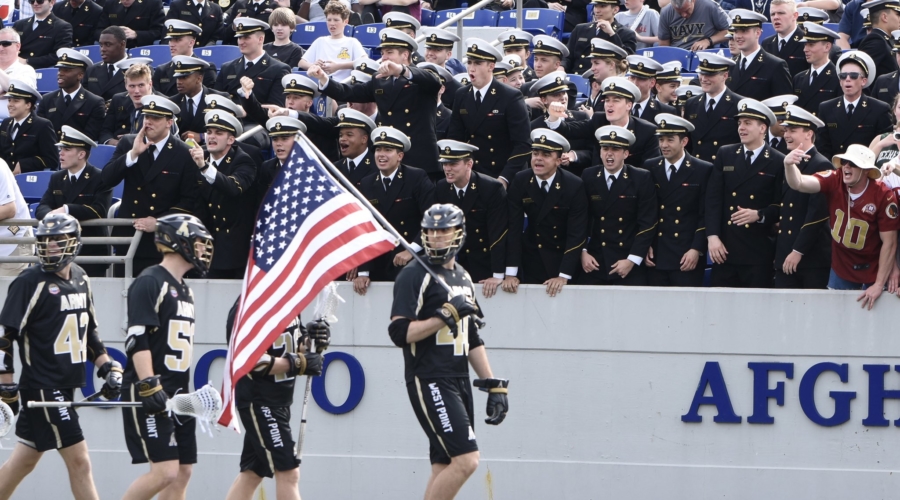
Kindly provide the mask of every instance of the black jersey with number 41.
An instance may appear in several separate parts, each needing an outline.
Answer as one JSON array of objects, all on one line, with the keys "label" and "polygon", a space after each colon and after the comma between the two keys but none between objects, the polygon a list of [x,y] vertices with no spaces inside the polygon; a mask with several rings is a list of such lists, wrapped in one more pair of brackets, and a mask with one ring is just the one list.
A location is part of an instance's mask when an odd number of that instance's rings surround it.
[{"label": "black jersey with number 41", "polygon": [[[472,321],[462,321],[455,339],[448,327],[444,327],[435,334],[417,342],[404,346],[405,374],[407,382],[412,382],[416,376],[424,378],[451,377],[468,377],[468,352],[470,346],[476,347],[483,344]],[[450,296],[444,288],[437,283],[421,264],[414,261],[402,269],[395,281],[391,317],[404,317],[413,320],[423,320],[437,316],[437,311],[450,300]],[[469,274],[457,263],[453,270],[435,266],[433,268],[453,290],[455,294],[461,293],[475,300],[475,293]]]},{"label": "black jersey with number 41", "polygon": [[[70,268],[70,279],[66,280],[54,273],[43,272],[38,265],[27,268],[10,284],[4,306],[0,314],[1,336],[17,340],[22,372],[19,381],[20,388],[35,389],[56,389],[82,387],[85,381],[84,361],[106,352],[99,340],[89,279],[80,267],[73,264]],[[0,372],[12,372],[12,360],[0,350]]]},{"label": "black jersey with number 41", "polygon": [[[123,379],[124,383],[133,383],[140,380],[134,367],[133,356],[138,350],[150,350],[154,374],[159,375],[164,389],[170,396],[179,390],[188,392],[192,359],[194,324],[194,301],[192,292],[186,283],[180,283],[163,266],[157,265],[145,269],[128,289],[128,321],[129,335],[126,341],[128,360]],[[134,333],[134,327],[145,327],[143,334]],[[138,347],[131,348],[132,343]],[[147,336],[140,340],[139,336]]]}]

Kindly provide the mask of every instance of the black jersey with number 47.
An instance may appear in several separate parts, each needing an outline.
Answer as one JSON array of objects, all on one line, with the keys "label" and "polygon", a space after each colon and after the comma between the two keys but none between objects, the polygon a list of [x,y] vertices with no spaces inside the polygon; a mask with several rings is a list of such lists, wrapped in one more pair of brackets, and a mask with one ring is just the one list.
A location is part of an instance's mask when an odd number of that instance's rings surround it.
[{"label": "black jersey with number 47", "polygon": [[[472,320],[461,322],[458,334],[455,338],[448,327],[444,327],[435,334],[417,342],[404,346],[405,371],[406,381],[411,383],[416,376],[424,378],[451,377],[468,377],[468,353],[470,346],[476,347],[482,344]],[[437,283],[421,264],[413,262],[402,269],[395,281],[391,317],[404,317],[413,320],[423,320],[437,316],[437,311],[450,300],[450,296],[444,288]],[[435,266],[433,268],[453,290],[455,294],[461,293],[475,300],[474,290],[469,274],[457,263],[453,270]]]},{"label": "black jersey with number 47", "polygon": [[[43,272],[38,265],[26,269],[10,284],[4,306],[0,314],[1,336],[17,341],[22,370],[19,382],[20,388],[35,389],[56,389],[82,387],[85,381],[84,362],[106,352],[96,333],[97,328],[89,278],[79,266],[73,264],[70,268],[70,279],[66,280],[54,273]],[[0,372],[13,372],[12,359],[0,350]]]},{"label": "black jersey with number 47", "polygon": [[[192,292],[186,283],[180,283],[163,266],[157,265],[145,269],[128,289],[128,323],[129,333],[126,342],[128,360],[123,379],[124,383],[133,383],[139,380],[133,361],[133,355],[142,350],[150,350],[154,374],[159,375],[164,389],[170,396],[179,390],[188,392],[192,359],[194,324],[194,301]],[[138,333],[135,327],[145,327],[143,333]]]}]

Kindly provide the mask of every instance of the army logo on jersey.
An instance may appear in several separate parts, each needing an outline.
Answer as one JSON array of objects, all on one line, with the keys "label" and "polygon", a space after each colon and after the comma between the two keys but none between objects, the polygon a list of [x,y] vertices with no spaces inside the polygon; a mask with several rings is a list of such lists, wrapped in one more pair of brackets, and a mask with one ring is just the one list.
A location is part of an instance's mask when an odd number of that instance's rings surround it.
[{"label": "army logo on jersey", "polygon": [[53,295],[57,295],[60,291],[59,287],[55,284],[50,284],[48,287],[48,292]]}]

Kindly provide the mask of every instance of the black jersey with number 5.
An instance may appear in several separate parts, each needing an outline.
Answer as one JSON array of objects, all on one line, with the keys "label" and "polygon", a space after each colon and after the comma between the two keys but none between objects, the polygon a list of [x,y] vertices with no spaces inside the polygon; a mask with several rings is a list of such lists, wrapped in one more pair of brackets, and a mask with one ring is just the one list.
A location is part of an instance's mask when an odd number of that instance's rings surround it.
[{"label": "black jersey with number 5", "polygon": [[[192,292],[186,283],[180,283],[163,266],[157,265],[145,269],[128,289],[128,337],[126,341],[128,360],[123,379],[125,383],[133,383],[139,380],[133,361],[134,354],[143,350],[150,350],[154,374],[159,375],[164,389],[170,396],[179,390],[188,392],[192,359],[194,324],[194,301]],[[142,334],[139,327],[144,327]]]},{"label": "black jersey with number 5", "polygon": [[[472,321],[463,321],[459,327],[459,333],[455,338],[448,327],[444,327],[435,334],[417,342],[404,346],[405,374],[407,382],[412,382],[416,376],[425,378],[446,377],[468,377],[468,350],[483,344]],[[403,317],[413,320],[424,320],[438,315],[437,311],[450,300],[450,296],[444,288],[435,282],[422,265],[417,262],[412,262],[401,270],[395,281],[391,317]],[[433,267],[448,285],[453,289],[455,294],[461,293],[475,300],[474,290],[469,274],[457,263],[453,271],[439,266]]]},{"label": "black jersey with number 5", "polygon": [[[19,381],[20,388],[35,389],[57,389],[83,387],[85,380],[84,362],[106,352],[98,338],[89,278],[79,266],[73,264],[70,268],[70,279],[66,280],[54,273],[43,272],[38,265],[26,269],[10,284],[4,306],[0,314],[1,336],[17,340],[22,371]],[[0,372],[12,372],[12,360],[0,350]]]}]

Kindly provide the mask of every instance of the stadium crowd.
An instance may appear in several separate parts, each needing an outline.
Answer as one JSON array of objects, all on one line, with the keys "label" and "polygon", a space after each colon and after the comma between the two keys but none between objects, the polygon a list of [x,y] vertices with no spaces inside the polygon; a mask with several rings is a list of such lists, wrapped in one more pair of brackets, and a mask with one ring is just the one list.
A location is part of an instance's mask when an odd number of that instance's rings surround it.
[{"label": "stadium crowd", "polygon": [[[12,175],[56,170],[33,213],[38,219],[63,211],[83,220],[114,214],[135,219],[134,229],[146,231],[135,257],[134,274],[160,261],[152,242],[157,218],[172,213],[196,214],[217,241],[210,278],[242,278],[262,198],[288,158],[300,130],[419,251],[418,227],[424,211],[435,202],[457,204],[466,214],[467,240],[459,260],[490,297],[498,289],[514,293],[519,283],[544,284],[553,296],[568,284],[862,289],[869,308],[882,290],[897,293],[900,270],[896,263],[899,120],[900,0],[737,1],[681,0],[526,1],[525,6],[564,12],[564,30],[542,35],[510,28],[494,40],[460,39],[449,31],[421,25],[429,9],[456,8],[454,3],[401,0],[262,1],[126,0],[116,2],[28,0],[13,27],[0,30],[0,155],[12,170],[0,176],[1,218],[31,216]],[[392,280],[413,255],[402,247],[347,274],[359,294],[373,281]],[[217,65],[202,56],[203,47],[236,45],[240,55]],[[302,46],[292,41],[293,33],[322,20],[328,33]],[[378,46],[363,46],[347,26],[375,22]],[[58,90],[40,93],[35,69],[58,68]],[[139,49],[167,44],[172,60],[161,64]],[[115,147],[106,164],[91,165],[93,148]],[[30,245],[7,246],[6,254],[29,255]],[[10,226],[4,235],[27,236],[31,231]],[[490,10],[511,10],[513,1],[492,3]],[[455,44],[464,44],[465,59],[453,58]],[[5,264],[0,272],[16,274],[23,266]],[[90,275],[105,275],[104,266],[87,266]],[[134,228],[117,227],[111,235],[128,236]],[[97,45],[97,63],[83,47]],[[97,245],[89,253],[106,255],[111,250]],[[327,101],[334,117],[322,116]]]}]

